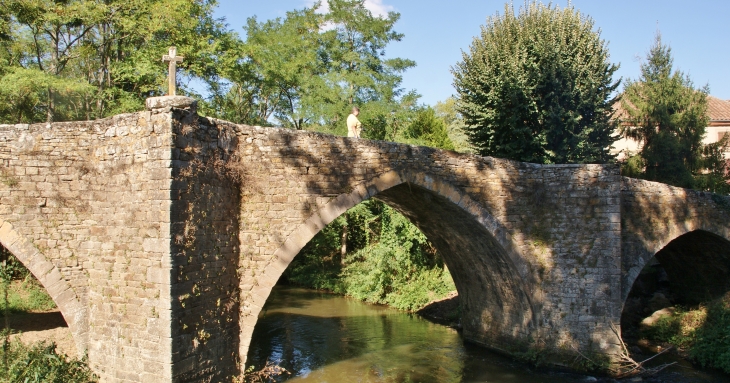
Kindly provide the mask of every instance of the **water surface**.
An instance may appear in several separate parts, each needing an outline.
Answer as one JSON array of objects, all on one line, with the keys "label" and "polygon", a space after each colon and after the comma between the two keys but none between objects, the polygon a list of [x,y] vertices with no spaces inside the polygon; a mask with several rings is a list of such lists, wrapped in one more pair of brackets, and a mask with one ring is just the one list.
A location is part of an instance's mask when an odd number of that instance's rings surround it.
[{"label": "water surface", "polygon": [[450,328],[429,322],[417,316],[383,306],[366,304],[356,300],[316,291],[277,285],[267,301],[254,332],[247,363],[259,368],[269,361],[285,368],[292,373],[279,379],[294,382],[457,382],[535,383],[585,382],[587,377],[564,373],[537,371],[479,347],[464,343],[459,333]]}]

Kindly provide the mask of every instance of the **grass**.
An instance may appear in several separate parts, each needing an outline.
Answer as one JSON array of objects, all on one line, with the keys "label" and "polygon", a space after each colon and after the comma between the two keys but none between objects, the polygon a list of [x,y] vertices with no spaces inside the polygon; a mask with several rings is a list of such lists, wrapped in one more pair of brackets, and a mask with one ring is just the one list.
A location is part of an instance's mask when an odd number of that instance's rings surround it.
[{"label": "grass", "polygon": [[80,383],[97,382],[98,378],[90,370],[85,359],[70,358],[63,354],[59,354],[54,343],[39,342],[29,346],[17,340],[12,342],[5,343],[0,350],[0,364],[4,367],[0,369],[0,382],[7,383],[21,382],[26,383]]},{"label": "grass", "polygon": [[10,329],[7,325],[7,316],[13,314],[49,311],[57,306],[42,286],[25,267],[3,248],[0,249],[3,260],[0,264],[0,313],[4,318],[5,328],[0,331],[1,346],[0,351],[0,383],[41,383],[80,383],[97,382],[98,378],[91,371],[86,360],[74,358],[57,352],[55,343],[41,342],[28,345],[18,340],[10,341]]},{"label": "grass", "polygon": [[[39,282],[30,274],[22,280],[11,281],[8,287],[8,313],[15,314],[35,312],[43,312],[48,311],[56,307],[55,303]],[[5,302],[0,301],[0,312],[3,312]],[[0,296],[4,293],[3,289],[5,285],[0,284]]]}]

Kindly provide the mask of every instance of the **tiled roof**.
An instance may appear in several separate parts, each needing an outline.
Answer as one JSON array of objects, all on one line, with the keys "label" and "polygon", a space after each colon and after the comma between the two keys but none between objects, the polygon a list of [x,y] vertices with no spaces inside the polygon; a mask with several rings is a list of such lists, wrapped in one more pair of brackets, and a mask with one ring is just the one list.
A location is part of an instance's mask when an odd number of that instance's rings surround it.
[{"label": "tiled roof", "polygon": [[[715,122],[730,122],[730,100],[723,100],[709,95],[707,96],[708,110],[708,116],[710,120],[710,123]],[[619,118],[619,119],[628,117],[621,106],[620,100],[613,105],[614,113],[614,118]]]},{"label": "tiled roof", "polygon": [[730,100],[722,100],[712,96],[707,96],[708,106],[708,114],[711,122],[714,121],[730,121]]}]

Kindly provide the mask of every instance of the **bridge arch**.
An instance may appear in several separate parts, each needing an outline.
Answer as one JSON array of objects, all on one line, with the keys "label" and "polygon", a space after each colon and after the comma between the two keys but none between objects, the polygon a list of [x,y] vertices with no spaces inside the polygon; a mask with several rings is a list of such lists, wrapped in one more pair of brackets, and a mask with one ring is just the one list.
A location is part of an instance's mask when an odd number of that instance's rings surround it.
[{"label": "bridge arch", "polygon": [[388,171],[355,186],[334,198],[298,226],[275,252],[271,262],[266,266],[250,296],[241,304],[248,305],[249,315],[241,322],[240,357],[244,362],[258,315],[279,278],[303,247],[324,227],[352,207],[372,197],[376,197],[406,216],[423,232],[440,252],[452,275],[463,305],[462,320],[465,338],[476,342],[494,346],[499,340],[527,338],[536,327],[539,320],[539,310],[530,292],[535,291],[530,266],[521,256],[508,230],[485,209],[465,192],[445,181],[426,173]]},{"label": "bridge arch", "polygon": [[694,304],[717,298],[730,290],[730,239],[725,232],[706,227],[695,229],[689,226],[670,237],[665,238],[656,244],[659,250],[654,253],[645,252],[628,277],[624,305],[629,297],[630,293],[636,282],[642,269],[655,259],[662,267],[667,275],[670,286],[680,302],[687,304]]},{"label": "bridge arch", "polygon": [[[643,269],[654,259],[662,263],[670,263],[682,266],[675,277],[677,283],[690,275],[696,276],[699,283],[710,283],[708,278],[696,273],[709,265],[713,265],[714,270],[707,270],[709,276],[721,273],[729,282],[730,268],[730,227],[730,198],[709,193],[681,188],[650,181],[621,177],[621,230],[622,278],[621,301],[624,306]],[[710,255],[725,251],[723,256]],[[698,288],[707,288],[697,284],[692,284]],[[710,291],[718,291],[716,287]]]},{"label": "bridge arch", "polygon": [[730,290],[730,212],[730,198],[699,191],[690,190],[650,181],[621,177],[621,294],[620,298],[622,335],[631,337],[641,320],[655,310],[674,304],[692,305],[716,298]]},{"label": "bridge arch", "polygon": [[88,343],[88,321],[86,309],[81,303],[73,290],[56,267],[29,241],[16,231],[11,223],[0,219],[0,243],[18,259],[38,280],[44,287],[58,307],[71,331],[79,358],[85,355]]}]

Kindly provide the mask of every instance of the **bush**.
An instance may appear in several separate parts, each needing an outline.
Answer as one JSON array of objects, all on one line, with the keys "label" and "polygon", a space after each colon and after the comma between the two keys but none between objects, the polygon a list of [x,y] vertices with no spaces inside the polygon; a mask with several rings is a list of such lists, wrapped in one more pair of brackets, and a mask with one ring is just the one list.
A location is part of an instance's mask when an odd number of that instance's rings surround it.
[{"label": "bush", "polygon": [[656,323],[652,326],[643,331],[643,335],[649,338],[657,341],[669,343],[680,349],[689,349],[695,341],[696,330],[703,325],[707,316],[706,308],[702,307],[693,310],[689,310],[679,307],[672,316],[664,316],[658,319]]},{"label": "bush", "polygon": [[[293,283],[317,289],[324,289],[373,303],[387,304],[396,308],[407,310],[416,310],[431,301],[445,296],[456,288],[439,255],[420,231],[403,216],[383,203],[375,200],[370,200],[356,206],[327,226],[310,241],[295,259],[285,273],[286,278]],[[341,256],[341,233],[347,225],[347,251],[344,261]]]},{"label": "bush", "polygon": [[727,301],[710,305],[707,309],[707,315],[703,325],[696,330],[694,342],[689,352],[690,357],[694,360],[698,362],[704,367],[711,367],[718,368],[730,374],[730,305]]},{"label": "bush", "polygon": [[719,300],[693,310],[679,309],[671,316],[660,318],[655,325],[643,331],[643,335],[652,340],[669,343],[686,352],[689,358],[705,367],[718,368],[730,374],[730,300]]},{"label": "bush", "polygon": [[5,345],[0,351],[3,367],[0,371],[0,381],[11,383],[17,382],[30,383],[36,382],[51,383],[78,383],[95,382],[99,380],[90,370],[85,359],[70,358],[63,354],[57,353],[55,344],[42,342],[31,345],[26,345],[19,341],[15,341]]}]

